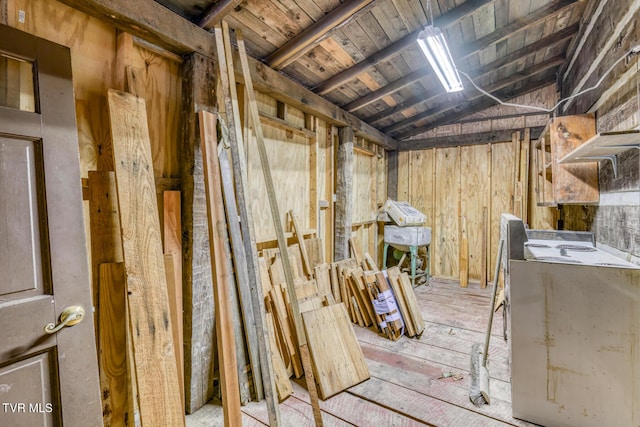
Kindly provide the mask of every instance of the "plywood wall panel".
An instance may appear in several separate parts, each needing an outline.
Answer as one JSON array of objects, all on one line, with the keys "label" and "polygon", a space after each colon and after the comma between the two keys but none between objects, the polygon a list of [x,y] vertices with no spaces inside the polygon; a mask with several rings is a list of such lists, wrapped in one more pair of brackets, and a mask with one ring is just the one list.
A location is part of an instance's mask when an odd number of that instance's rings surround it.
[{"label": "plywood wall panel", "polygon": [[481,279],[481,258],[483,251],[482,229],[483,225],[483,207],[487,207],[489,194],[487,190],[490,183],[489,176],[489,147],[485,145],[461,147],[461,189],[460,193],[461,203],[461,221],[469,246],[469,278],[474,279]]},{"label": "plywood wall panel", "polygon": [[515,162],[519,157],[515,154],[516,147],[514,142],[505,143],[491,144],[491,174],[490,227],[489,239],[490,257],[488,279],[492,280],[499,238],[499,232],[500,218],[502,213],[512,213],[514,200],[514,166]]},{"label": "plywood wall panel", "polygon": [[353,222],[356,223],[371,221],[375,219],[374,213],[377,195],[372,194],[372,189],[375,190],[376,180],[375,157],[369,155],[356,152],[355,157],[353,184]]},{"label": "plywood wall panel", "polygon": [[[280,220],[285,230],[289,230],[286,214],[289,210],[293,210],[299,218],[301,227],[305,229],[309,227],[310,221],[309,208],[309,184],[310,174],[308,161],[310,146],[309,139],[296,133],[288,132],[278,127],[263,124],[263,130],[271,171],[276,188],[276,198],[281,216]],[[249,189],[257,241],[276,238],[260,161],[257,151],[252,149],[256,143],[252,135],[247,152],[248,160],[248,175]]]},{"label": "plywood wall panel", "polygon": [[441,276],[453,277],[458,275],[459,227],[459,197],[460,147],[449,148],[436,150],[436,183],[435,206],[434,210],[435,226],[432,230],[432,255],[434,259],[436,273]]}]

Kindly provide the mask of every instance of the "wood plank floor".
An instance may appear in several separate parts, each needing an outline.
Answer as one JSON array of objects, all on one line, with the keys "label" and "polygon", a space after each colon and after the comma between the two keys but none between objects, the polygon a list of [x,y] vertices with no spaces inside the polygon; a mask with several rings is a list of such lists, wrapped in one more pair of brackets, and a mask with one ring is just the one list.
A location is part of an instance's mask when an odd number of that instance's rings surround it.
[{"label": "wood plank floor", "polygon": [[[490,374],[491,404],[478,408],[469,401],[469,383],[470,349],[475,342],[484,342],[491,288],[480,289],[478,284],[471,283],[467,289],[460,288],[457,281],[431,279],[430,285],[416,287],[415,292],[427,327],[420,339],[403,338],[394,342],[380,336],[372,330],[354,325],[354,329],[364,352],[371,375],[369,380],[325,401],[321,401],[324,424],[328,426],[480,426],[531,425],[511,417],[511,403],[508,360],[508,344],[503,339],[502,308],[495,314],[490,345],[488,369]],[[280,405],[283,424],[292,427],[313,426],[313,416],[308,396],[302,382],[294,384],[294,394]],[[187,417],[187,427],[194,427],[222,425],[222,407],[209,404],[196,413]],[[269,424],[265,402],[253,402],[242,408],[244,426],[263,426]],[[461,374],[462,379],[442,378],[444,373]]]}]

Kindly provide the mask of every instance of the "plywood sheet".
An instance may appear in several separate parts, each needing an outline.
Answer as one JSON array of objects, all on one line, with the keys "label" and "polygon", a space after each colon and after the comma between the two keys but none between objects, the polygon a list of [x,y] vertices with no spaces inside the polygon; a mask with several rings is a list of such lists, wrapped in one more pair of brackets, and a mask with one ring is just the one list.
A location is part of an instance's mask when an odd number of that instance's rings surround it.
[{"label": "plywood sheet", "polygon": [[374,220],[376,196],[372,197],[372,189],[375,189],[376,177],[376,169],[373,161],[375,157],[357,152],[355,152],[354,170],[353,179],[353,222],[355,223]]},{"label": "plywood sheet", "polygon": [[339,303],[302,314],[303,320],[320,395],[321,399],[326,399],[340,392],[369,378],[370,376],[364,357],[343,303]]},{"label": "plywood sheet", "polygon": [[507,143],[491,144],[491,162],[492,164],[491,175],[490,228],[489,251],[490,257],[489,280],[493,280],[493,272],[496,258],[499,239],[499,229],[501,213],[513,213],[514,193],[514,163],[516,158],[515,151],[515,143],[511,142]]},{"label": "plywood sheet", "polygon": [[435,226],[432,230],[432,246],[435,268],[433,274],[443,276],[458,277],[459,251],[458,245],[459,237],[459,206],[458,202],[460,185],[459,181],[460,171],[460,147],[449,148],[436,150],[436,174],[435,215]]},{"label": "plywood sheet", "polygon": [[489,179],[489,154],[487,145],[461,147],[461,184],[460,201],[463,230],[468,242],[468,270],[470,279],[479,279],[481,275],[482,259],[482,245],[483,207],[487,206]]}]

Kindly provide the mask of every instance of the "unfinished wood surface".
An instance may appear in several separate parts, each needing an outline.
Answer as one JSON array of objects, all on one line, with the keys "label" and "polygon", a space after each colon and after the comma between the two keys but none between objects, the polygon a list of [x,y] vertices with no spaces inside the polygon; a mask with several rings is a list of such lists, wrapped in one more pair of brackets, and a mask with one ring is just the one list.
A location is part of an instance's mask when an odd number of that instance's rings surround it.
[{"label": "unfinished wood surface", "polygon": [[310,351],[313,362],[321,398],[326,399],[343,390],[368,379],[370,375],[360,348],[347,315],[344,304],[337,304],[302,314]]},{"label": "unfinished wood surface", "polygon": [[460,150],[457,146],[453,148],[441,149],[436,149],[436,185],[437,191],[435,197],[435,226],[432,230],[435,237],[432,241],[433,258],[435,258],[436,274],[444,276],[458,276],[459,269],[458,254],[459,237],[458,226],[458,205],[460,164],[459,160]]},{"label": "unfinished wood surface", "polygon": [[[226,150],[219,149],[218,159],[221,176],[222,193],[224,198],[229,238],[231,246],[233,262],[235,269],[237,294],[239,294],[239,299],[242,316],[239,322],[245,327],[239,329],[244,332],[245,343],[237,351],[244,351],[244,345],[246,344],[253,386],[254,395],[259,401],[263,396],[262,375],[259,358],[258,333],[256,329],[256,321],[263,322],[260,318],[256,319],[252,302],[248,265],[252,260],[248,259],[243,242],[236,199],[234,189],[234,185],[230,162]],[[241,386],[241,403],[248,401],[249,395],[244,393]],[[236,346],[240,340],[236,339]]]},{"label": "unfinished wood surface", "polygon": [[325,264],[325,257],[323,251],[323,240],[318,237],[305,239],[305,245],[309,259],[310,265],[313,270],[319,265]]},{"label": "unfinished wood surface", "polygon": [[176,343],[176,365],[180,387],[180,394],[182,407],[184,407],[184,368],[183,355],[181,350],[183,341],[182,330],[182,319],[181,276],[178,275],[178,270],[177,266],[181,260],[177,254],[170,253],[164,255],[164,262],[166,277],[167,289],[167,293],[169,300],[169,312],[171,317],[173,342]]},{"label": "unfinished wood surface", "polygon": [[468,270],[470,279],[481,279],[483,246],[482,231],[482,216],[483,208],[487,206],[488,188],[490,184],[489,177],[489,170],[490,166],[488,153],[489,145],[461,147],[461,194],[461,214],[464,218],[465,226],[464,233],[468,242]]},{"label": "unfinished wood surface", "polygon": [[403,291],[400,286],[400,271],[398,267],[393,267],[386,270],[389,277],[389,282],[393,291],[405,324],[406,334],[411,337],[415,336],[416,332],[410,312],[405,300]]},{"label": "unfinished wood surface", "polygon": [[183,257],[183,275],[185,371],[185,398],[187,412],[192,413],[202,406],[213,397],[214,369],[216,355],[212,277],[204,179],[197,110],[204,109],[215,111],[215,62],[201,55],[194,54],[187,57],[183,66],[183,100],[184,122],[181,165],[182,217]]},{"label": "unfinished wood surface", "polygon": [[184,425],[184,414],[180,402],[179,382],[175,361],[175,350],[171,333],[171,323],[167,315],[169,310],[158,212],[145,106],[143,100],[127,93],[110,90],[108,95],[113,144],[114,158],[123,241],[123,251],[126,270],[135,365],[141,418],[145,423],[156,424],[169,423],[176,426]]},{"label": "unfinished wood surface", "polygon": [[[185,403],[184,390],[184,352],[183,313],[182,268],[182,235],[181,212],[181,191],[163,191],[163,236],[165,259],[165,267],[167,271],[167,279],[169,302],[171,311],[173,335],[176,351],[176,356],[183,408]],[[173,280],[168,279],[173,275]]]},{"label": "unfinished wood surface", "polygon": [[[495,265],[495,261],[499,239],[499,230],[500,220],[502,213],[512,213],[514,190],[514,170],[513,163],[515,156],[515,143],[508,143],[492,144],[491,148],[492,152],[491,198],[490,219],[491,217],[489,249],[490,259],[489,266]],[[488,280],[493,280],[493,272],[490,268],[489,273]],[[511,167],[504,167],[504,165],[511,165]]]},{"label": "unfinished wood surface", "polygon": [[349,253],[348,240],[351,236],[353,217],[353,200],[354,195],[353,180],[355,156],[353,149],[354,141],[354,136],[353,131],[350,127],[339,128],[339,141],[337,162],[336,183],[335,241],[334,254],[334,260],[338,261],[349,258]]},{"label": "unfinished wood surface", "polygon": [[130,370],[130,354],[128,350],[128,317],[126,300],[127,296],[127,290],[124,263],[104,263],[99,265],[100,301],[99,322],[100,334],[99,338],[101,378],[103,403],[103,420],[105,425],[116,427],[127,426],[129,420],[134,417],[134,412]]},{"label": "unfinished wood surface", "polygon": [[[470,351],[473,344],[484,339],[490,291],[481,289],[477,283],[471,282],[468,288],[460,288],[457,281],[432,278],[429,287],[421,286],[414,289],[425,323],[425,331],[419,340],[403,338],[395,343],[369,329],[353,327],[371,375],[369,380],[321,402],[323,417],[334,425],[374,426],[381,425],[416,426],[426,425],[475,426],[533,426],[511,417],[511,394],[507,361],[509,344],[502,339],[502,316],[495,316],[489,351],[492,404],[476,408],[469,400],[468,380]],[[307,394],[301,386],[293,382],[294,394],[282,406],[283,422],[312,427],[312,413]],[[251,414],[267,425],[267,414],[264,402],[243,407],[243,412]],[[220,411],[219,407],[208,405],[205,410]],[[294,399],[296,411],[290,413],[287,404],[293,405]],[[462,321],[458,320],[462,312],[466,313]],[[445,377],[446,373],[454,376]]]},{"label": "unfinished wood surface", "polygon": [[330,266],[327,264],[322,264],[315,267],[314,271],[314,275],[317,283],[318,290],[318,294],[321,296],[329,295],[332,294],[331,282],[330,273]]},{"label": "unfinished wood surface", "polygon": [[400,288],[404,298],[405,303],[407,307],[417,336],[421,335],[425,328],[424,320],[418,304],[416,296],[408,274],[404,272],[400,274],[399,279]]},{"label": "unfinished wood surface", "polygon": [[293,391],[285,365],[279,351],[277,349],[277,345],[275,331],[275,327],[272,313],[265,313],[266,324],[269,337],[270,346],[273,371],[273,375],[275,382],[279,403],[283,401],[293,394]]},{"label": "unfinished wood surface", "polygon": [[[118,326],[119,318],[112,324],[105,324],[103,332],[102,322],[107,322],[114,312],[118,312],[126,306],[126,286],[122,294],[118,291],[120,283],[112,270],[118,269],[113,263],[123,262],[122,241],[116,184],[114,172],[105,172],[89,171],[89,211],[91,243],[92,278],[94,303],[96,308],[96,334],[101,385],[104,423],[115,426],[124,425],[124,417],[133,417],[134,405],[134,392],[135,386],[131,381],[131,359],[130,346],[126,346],[129,333],[128,324]],[[108,266],[105,281],[100,279],[101,264]],[[124,342],[124,354],[110,349],[121,349]],[[122,367],[120,358],[124,356],[126,365]],[[123,287],[127,281],[122,277]],[[101,297],[106,305],[101,304]]]},{"label": "unfinished wood surface", "polygon": [[304,269],[304,271],[307,276],[311,276],[313,274],[313,270],[306,247],[304,237],[302,234],[302,230],[300,227],[298,219],[293,210],[289,210],[289,214],[300,252],[302,262]]},{"label": "unfinished wood surface", "polygon": [[214,262],[215,279],[214,288],[216,325],[218,325],[216,334],[221,378],[220,385],[222,393],[225,426],[241,426],[240,403],[240,391],[238,381],[234,338],[232,328],[233,322],[228,305],[230,300],[230,284],[232,269],[227,261],[225,243],[228,238],[225,220],[221,183],[221,179],[217,155],[216,118],[213,114],[203,111],[199,112],[203,161],[207,199],[207,209],[209,221],[209,239],[211,243],[211,258]]}]

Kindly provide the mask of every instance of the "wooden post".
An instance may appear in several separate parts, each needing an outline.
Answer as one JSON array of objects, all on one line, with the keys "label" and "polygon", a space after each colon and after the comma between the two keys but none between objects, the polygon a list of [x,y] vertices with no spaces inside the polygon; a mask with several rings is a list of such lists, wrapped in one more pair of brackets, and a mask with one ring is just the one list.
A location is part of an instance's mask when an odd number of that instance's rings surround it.
[{"label": "wooden post", "polygon": [[215,280],[213,292],[216,306],[215,317],[217,328],[216,334],[220,371],[220,375],[225,426],[241,426],[240,391],[237,374],[234,333],[232,327],[233,321],[229,305],[231,298],[231,290],[232,267],[227,259],[226,252],[227,231],[221,186],[221,179],[217,155],[216,119],[214,115],[205,111],[199,111],[203,161],[207,204],[209,237],[211,252],[211,257],[214,261]]},{"label": "wooden post", "polygon": [[334,261],[338,261],[349,258],[349,242],[352,232],[353,200],[353,175],[355,159],[353,148],[354,142],[354,135],[352,127],[343,127],[339,129],[339,145],[338,149],[336,191],[335,234]]},{"label": "wooden post", "polygon": [[207,220],[203,165],[200,147],[200,133],[196,111],[200,109],[215,111],[215,63],[210,59],[195,53],[188,56],[183,65],[183,95],[182,116],[183,127],[181,152],[182,214],[184,341],[185,375],[185,400],[187,413],[193,413],[213,397],[213,371],[215,355],[214,305],[211,285],[212,277]]}]

